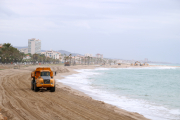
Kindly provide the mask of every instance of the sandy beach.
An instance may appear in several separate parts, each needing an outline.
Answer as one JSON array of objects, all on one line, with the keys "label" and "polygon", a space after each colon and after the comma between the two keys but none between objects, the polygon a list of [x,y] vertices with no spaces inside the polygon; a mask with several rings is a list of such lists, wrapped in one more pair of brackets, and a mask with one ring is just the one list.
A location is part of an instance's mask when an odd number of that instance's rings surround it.
[{"label": "sandy beach", "polygon": [[[113,120],[147,120],[144,116],[137,113],[129,112],[118,108],[112,105],[105,103],[101,101],[94,100],[82,92],[75,90],[70,87],[56,81],[56,92],[52,93],[44,89],[39,92],[35,92],[31,90],[31,79],[30,74],[37,66],[30,67],[22,67],[19,69],[5,69],[0,71],[0,104],[1,114],[9,119],[18,120],[24,119],[33,120],[39,119],[50,120],[70,119],[79,120],[83,119],[104,120],[110,119]],[[113,68],[119,67],[123,68],[132,67],[138,67],[136,66],[130,66],[126,65],[118,66],[96,66],[79,65],[75,66],[71,66],[67,67],[61,66],[49,66],[52,70],[57,72],[57,75],[53,78],[61,80],[65,76],[78,73],[73,69],[92,69],[102,67],[108,67],[106,68],[115,67]],[[142,66],[137,66],[140,67]],[[143,66],[146,67],[148,66]]]},{"label": "sandy beach", "polygon": [[180,120],[180,57],[179,53],[180,49],[180,35],[178,31],[180,31],[180,13],[180,0],[166,0],[162,1],[152,0],[56,0],[1,0],[0,5],[0,75],[0,120],[100,120]]}]

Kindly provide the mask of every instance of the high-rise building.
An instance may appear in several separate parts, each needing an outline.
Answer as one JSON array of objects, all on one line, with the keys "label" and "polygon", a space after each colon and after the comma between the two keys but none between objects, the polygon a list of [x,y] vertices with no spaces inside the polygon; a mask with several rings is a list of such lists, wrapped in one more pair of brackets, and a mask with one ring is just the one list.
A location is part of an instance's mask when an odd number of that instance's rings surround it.
[{"label": "high-rise building", "polygon": [[37,53],[35,54],[40,54],[41,52],[41,40],[34,38],[30,39],[28,39],[28,53],[34,54]]}]

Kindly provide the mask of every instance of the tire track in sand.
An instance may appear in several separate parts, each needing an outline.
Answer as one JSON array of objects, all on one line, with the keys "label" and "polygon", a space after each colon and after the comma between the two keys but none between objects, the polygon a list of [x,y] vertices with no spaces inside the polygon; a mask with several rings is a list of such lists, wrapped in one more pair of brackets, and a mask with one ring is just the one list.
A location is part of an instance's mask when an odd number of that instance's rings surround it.
[{"label": "tire track in sand", "polygon": [[104,104],[104,103],[85,97],[75,95],[62,88],[58,88],[57,87],[56,92],[52,93],[48,91],[39,92],[35,92],[30,89],[31,80],[30,75],[31,71],[27,70],[3,70],[0,74],[0,108],[2,109],[2,113],[10,119],[14,119],[21,120],[25,119],[30,120],[37,120],[35,119],[42,120],[61,120],[59,119],[68,120],[70,119],[79,120],[91,119],[96,120],[104,120],[108,119],[119,120],[132,120],[133,118],[129,116],[122,114],[121,115],[117,113],[111,108],[107,108]]}]

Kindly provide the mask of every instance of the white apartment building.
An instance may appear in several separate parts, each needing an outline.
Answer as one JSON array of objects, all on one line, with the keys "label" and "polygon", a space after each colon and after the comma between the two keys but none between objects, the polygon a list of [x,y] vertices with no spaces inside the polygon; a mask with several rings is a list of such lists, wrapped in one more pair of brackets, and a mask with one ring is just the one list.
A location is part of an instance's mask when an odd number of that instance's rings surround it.
[{"label": "white apartment building", "polygon": [[37,53],[35,54],[40,54],[41,52],[41,40],[34,38],[30,39],[28,39],[28,53],[34,54]]},{"label": "white apartment building", "polygon": [[47,57],[55,59],[61,59],[61,53],[51,50],[51,51],[42,52],[41,54],[43,54]]},{"label": "white apartment building", "polygon": [[86,53],[85,56],[87,57],[90,56],[88,57],[93,57],[93,55],[92,54]]},{"label": "white apartment building", "polygon": [[103,59],[103,54],[96,54],[96,57],[99,58]]}]

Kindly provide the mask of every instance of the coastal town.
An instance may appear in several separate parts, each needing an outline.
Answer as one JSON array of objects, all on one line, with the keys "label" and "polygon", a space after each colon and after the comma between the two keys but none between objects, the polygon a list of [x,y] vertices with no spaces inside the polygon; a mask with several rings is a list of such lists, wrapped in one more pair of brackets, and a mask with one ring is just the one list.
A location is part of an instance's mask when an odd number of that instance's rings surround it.
[{"label": "coastal town", "polygon": [[[9,43],[4,43],[0,45],[0,77],[1,89],[0,94],[4,97],[0,105],[0,120],[15,119],[15,118],[20,119],[69,119],[73,118],[78,119],[97,119],[101,120],[108,119],[136,120],[146,120],[148,119],[138,113],[129,112],[115,107],[109,104],[102,101],[95,100],[90,97],[86,94],[78,91],[60,82],[65,76],[79,73],[75,70],[91,69],[91,70],[99,68],[101,69],[106,68],[126,68],[131,66],[131,61],[116,59],[112,59],[104,58],[103,55],[98,53],[94,55],[87,53],[83,55],[77,54],[72,53],[68,54],[52,50],[42,51],[41,48],[41,40],[33,38],[34,39],[28,39],[28,48],[22,48],[14,47]],[[48,81],[51,81],[50,87],[45,84],[48,80],[44,80],[44,84],[42,81],[40,84],[41,87],[37,86],[36,80],[41,80],[43,76],[38,76],[38,71],[46,69],[45,71],[49,70],[51,73],[51,79]],[[132,67],[147,67],[136,61]],[[24,109],[24,110],[27,115],[25,117],[23,112],[20,111]],[[45,111],[49,111],[50,114],[46,114],[44,115]],[[17,109],[21,110],[16,113],[12,111],[16,111]],[[8,103],[13,106],[13,108],[9,107]],[[54,92],[48,95],[48,91]],[[49,75],[44,77],[50,77]],[[75,76],[73,79],[77,79]],[[20,108],[18,105],[20,102]],[[52,80],[54,81],[52,84]]]},{"label": "coastal town", "polygon": [[[0,63],[5,64],[15,63],[18,64],[44,64],[48,63],[53,64],[64,64],[68,62],[69,65],[74,65],[78,64],[87,65],[91,65],[98,64],[103,65],[107,64],[112,65],[125,64],[129,64],[133,65],[138,60],[126,60],[120,59],[104,58],[103,55],[98,53],[94,55],[89,53],[87,53],[83,55],[80,54],[67,52],[63,51],[61,52],[53,50],[42,50],[41,41],[41,40],[34,38],[30,38],[32,39],[28,39],[28,46],[26,47],[16,47],[21,54],[21,56],[17,58],[13,58],[13,56],[9,54],[3,55],[0,56]],[[144,60],[139,60],[138,64],[136,65],[139,65],[150,62],[146,57]],[[0,44],[0,48],[2,48],[4,44]],[[11,46],[13,46],[12,44]]]},{"label": "coastal town", "polygon": [[180,52],[180,20],[180,0],[163,0],[159,1],[153,0],[64,0],[1,0],[0,5],[0,89],[0,120],[180,120],[180,59],[179,50]]}]

